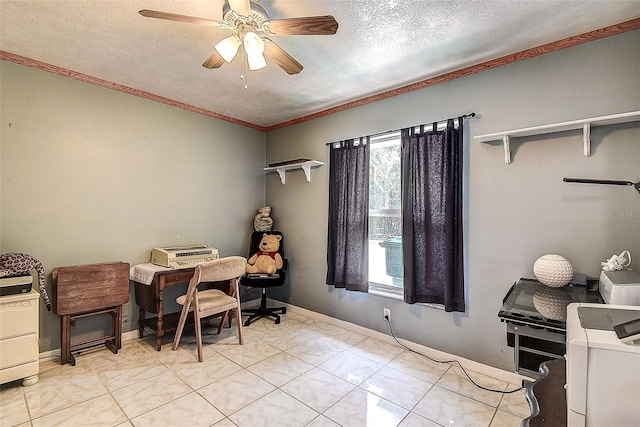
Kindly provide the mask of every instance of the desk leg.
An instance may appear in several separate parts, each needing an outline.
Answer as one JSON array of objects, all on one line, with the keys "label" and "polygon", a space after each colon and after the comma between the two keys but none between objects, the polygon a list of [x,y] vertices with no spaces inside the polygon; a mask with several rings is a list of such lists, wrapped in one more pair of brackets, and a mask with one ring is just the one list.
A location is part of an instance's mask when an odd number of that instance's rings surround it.
[{"label": "desk leg", "polygon": [[141,308],[140,307],[139,313],[139,317],[138,321],[139,327],[138,325],[139,333],[139,338],[142,339],[144,335],[144,327],[145,311]]},{"label": "desk leg", "polygon": [[165,278],[162,274],[159,279],[158,288],[158,294],[157,298],[158,302],[158,309],[156,333],[156,341],[157,351],[161,351],[162,344],[163,340],[164,331],[163,326],[163,292],[165,285]]}]

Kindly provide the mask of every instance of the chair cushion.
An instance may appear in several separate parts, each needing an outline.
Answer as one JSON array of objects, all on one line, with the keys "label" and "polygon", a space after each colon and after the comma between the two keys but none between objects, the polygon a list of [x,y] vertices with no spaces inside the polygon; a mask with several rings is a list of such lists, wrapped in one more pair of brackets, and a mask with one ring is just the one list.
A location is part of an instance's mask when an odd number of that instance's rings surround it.
[{"label": "chair cushion", "polygon": [[[231,303],[235,303],[236,299],[223,292],[219,290],[212,289],[198,292],[199,311],[203,311],[208,310],[212,308],[224,305]],[[186,297],[186,295],[182,295],[176,299],[176,302],[181,305],[184,305]]]}]

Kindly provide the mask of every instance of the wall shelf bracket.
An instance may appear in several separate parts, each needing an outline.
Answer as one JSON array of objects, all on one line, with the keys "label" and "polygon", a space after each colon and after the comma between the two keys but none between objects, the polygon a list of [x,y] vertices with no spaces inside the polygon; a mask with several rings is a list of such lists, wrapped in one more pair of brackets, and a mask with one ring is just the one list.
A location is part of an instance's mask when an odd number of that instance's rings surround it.
[{"label": "wall shelf bracket", "polygon": [[311,165],[307,163],[305,163],[301,165],[301,166],[305,174],[307,182],[311,182]]},{"label": "wall shelf bracket", "polygon": [[286,170],[282,168],[277,168],[276,170],[281,180],[282,184],[285,184],[286,178]]},{"label": "wall shelf bracket", "polygon": [[592,123],[588,122],[583,124],[583,136],[584,152],[584,156],[588,158],[591,154],[591,142],[590,138],[591,134],[591,124]]},{"label": "wall shelf bracket", "polygon": [[510,164],[511,163],[510,142],[510,136],[505,134],[502,138],[506,164]]}]

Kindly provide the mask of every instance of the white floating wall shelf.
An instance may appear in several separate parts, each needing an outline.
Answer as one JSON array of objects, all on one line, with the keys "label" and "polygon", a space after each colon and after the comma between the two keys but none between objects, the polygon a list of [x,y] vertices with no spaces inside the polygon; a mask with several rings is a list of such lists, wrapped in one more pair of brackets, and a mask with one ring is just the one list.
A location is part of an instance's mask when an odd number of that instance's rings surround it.
[{"label": "white floating wall shelf", "polygon": [[317,167],[321,166],[325,163],[319,161],[313,160],[310,160],[302,162],[282,165],[278,166],[270,167],[265,167],[264,170],[266,172],[275,171],[279,174],[282,184],[285,184],[285,175],[286,171],[296,169],[302,169],[305,174],[307,182],[311,182],[311,167]]},{"label": "white floating wall shelf", "polygon": [[516,137],[522,137],[581,129],[583,132],[584,156],[587,157],[591,155],[591,142],[590,137],[591,131],[591,127],[603,126],[629,122],[640,121],[640,111],[624,113],[611,115],[551,124],[513,130],[474,136],[475,140],[485,143],[495,141],[502,140],[506,163],[511,164],[510,139]]}]

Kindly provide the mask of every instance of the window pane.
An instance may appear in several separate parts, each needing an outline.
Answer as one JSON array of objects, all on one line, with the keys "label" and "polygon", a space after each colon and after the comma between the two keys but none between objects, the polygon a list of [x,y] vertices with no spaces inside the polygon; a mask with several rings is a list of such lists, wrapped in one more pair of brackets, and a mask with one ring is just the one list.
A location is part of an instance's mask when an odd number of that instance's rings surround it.
[{"label": "window pane", "polygon": [[401,208],[400,163],[400,141],[397,139],[389,141],[381,142],[371,144],[370,159],[370,209],[374,210],[379,209],[395,209],[399,210]]},{"label": "window pane", "polygon": [[402,289],[403,283],[402,258],[401,221],[400,143],[399,136],[395,135],[372,143],[370,147],[369,217],[369,281]]}]

